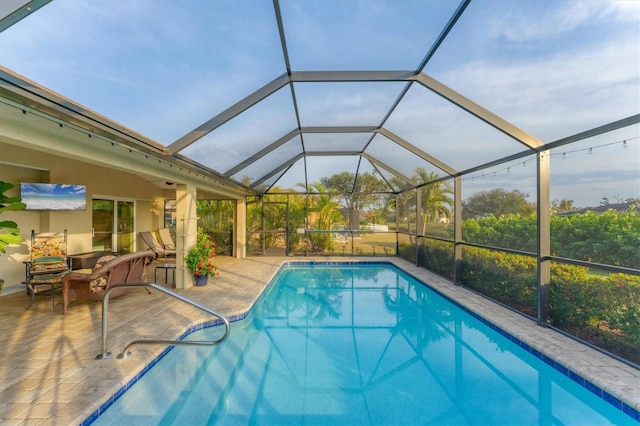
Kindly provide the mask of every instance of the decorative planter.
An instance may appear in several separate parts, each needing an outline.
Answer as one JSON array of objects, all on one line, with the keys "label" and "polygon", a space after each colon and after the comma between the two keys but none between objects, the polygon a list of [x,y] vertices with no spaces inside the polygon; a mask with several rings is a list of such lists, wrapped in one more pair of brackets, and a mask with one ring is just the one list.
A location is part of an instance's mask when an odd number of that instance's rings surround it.
[{"label": "decorative planter", "polygon": [[196,286],[203,286],[207,285],[208,277],[207,275],[202,275],[198,276],[194,275],[193,278],[194,278],[194,282]]}]

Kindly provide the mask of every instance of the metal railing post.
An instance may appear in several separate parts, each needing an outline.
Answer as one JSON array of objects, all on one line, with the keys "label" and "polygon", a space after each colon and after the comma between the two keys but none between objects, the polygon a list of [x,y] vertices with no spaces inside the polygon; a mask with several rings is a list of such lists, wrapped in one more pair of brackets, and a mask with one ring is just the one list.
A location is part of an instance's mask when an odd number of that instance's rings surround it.
[{"label": "metal railing post", "polygon": [[103,299],[102,308],[102,321],[101,344],[101,353],[95,357],[97,359],[105,359],[111,356],[111,352],[107,352],[108,319],[108,315],[109,295],[111,288],[105,294]]},{"label": "metal railing post", "polygon": [[155,283],[129,283],[125,284],[117,284],[112,286],[105,292],[102,304],[102,323],[101,346],[101,353],[95,359],[107,359],[111,354],[107,349],[108,327],[108,314],[109,298],[111,291],[120,288],[147,287],[151,287],[201,310],[219,318],[225,326],[225,331],[222,337],[216,340],[210,341],[192,341],[170,340],[158,340],[154,339],[144,340],[136,340],[127,344],[118,358],[124,358],[130,354],[126,351],[132,346],[138,344],[152,344],[167,345],[171,346],[176,345],[213,346],[218,344],[225,340],[228,336],[230,331],[230,325],[228,319],[223,315],[201,304],[165,288]]}]

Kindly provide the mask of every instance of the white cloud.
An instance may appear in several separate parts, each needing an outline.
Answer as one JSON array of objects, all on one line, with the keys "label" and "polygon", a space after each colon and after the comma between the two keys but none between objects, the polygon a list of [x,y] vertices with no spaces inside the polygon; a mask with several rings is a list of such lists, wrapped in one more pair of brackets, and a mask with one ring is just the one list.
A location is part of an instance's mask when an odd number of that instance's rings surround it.
[{"label": "white cloud", "polygon": [[539,138],[548,142],[637,113],[640,102],[640,66],[637,40],[604,41],[585,50],[558,52],[547,57],[531,60],[523,59],[509,63],[486,59],[470,62],[460,68],[449,71],[442,77],[445,82],[454,82],[453,88],[495,113]]},{"label": "white cloud", "polygon": [[[507,41],[518,42],[537,40],[551,40],[562,34],[570,33],[584,25],[591,25],[595,22],[610,25],[615,21],[628,22],[637,22],[640,17],[640,2],[631,0],[587,1],[554,1],[543,4],[536,2],[524,3],[518,2],[512,10],[498,18],[491,19],[491,33],[496,37],[504,37]],[[533,14],[536,19],[531,19]]]}]

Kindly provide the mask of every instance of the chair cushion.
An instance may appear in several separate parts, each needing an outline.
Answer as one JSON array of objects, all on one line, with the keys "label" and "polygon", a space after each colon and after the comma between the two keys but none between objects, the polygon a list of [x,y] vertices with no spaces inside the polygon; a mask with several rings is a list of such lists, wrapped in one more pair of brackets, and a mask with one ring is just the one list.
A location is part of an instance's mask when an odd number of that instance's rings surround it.
[{"label": "chair cushion", "polygon": [[[90,291],[95,293],[103,291],[107,284],[107,277],[99,277],[89,282]],[[110,255],[106,255],[108,256],[103,256],[99,258],[96,262],[95,266],[93,267],[93,271],[97,270],[105,264],[112,260],[118,256]]]},{"label": "chair cushion", "polygon": [[60,239],[38,240],[31,246],[31,272],[36,273],[45,272],[53,270],[64,270],[68,269],[66,254],[66,243]]},{"label": "chair cushion", "polygon": [[33,244],[31,251],[32,261],[39,257],[60,256],[65,256],[66,252],[66,243],[63,241],[57,241],[39,241]]},{"label": "chair cushion", "polygon": [[47,284],[62,283],[62,278],[69,271],[66,271],[55,274],[33,275],[28,283],[32,285],[43,284]]},{"label": "chair cushion", "polygon": [[44,256],[42,257],[38,257],[33,259],[31,266],[31,271],[36,272],[68,269],[65,257],[61,256]]},{"label": "chair cushion", "polygon": [[107,255],[105,256],[101,256],[96,262],[96,263],[93,268],[92,271],[94,271],[98,269],[103,266],[103,265],[116,258],[118,256],[112,255]]},{"label": "chair cushion", "polygon": [[107,284],[107,280],[106,277],[100,277],[94,280],[93,280],[89,283],[89,287],[91,291],[91,292],[96,293],[101,291],[105,288]]}]

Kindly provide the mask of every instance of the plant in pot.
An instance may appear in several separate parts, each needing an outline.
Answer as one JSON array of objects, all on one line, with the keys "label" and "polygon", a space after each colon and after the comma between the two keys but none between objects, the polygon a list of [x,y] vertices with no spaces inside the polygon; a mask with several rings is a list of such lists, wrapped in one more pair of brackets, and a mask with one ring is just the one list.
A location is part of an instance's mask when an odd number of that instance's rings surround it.
[{"label": "plant in pot", "polygon": [[211,241],[206,233],[202,229],[198,229],[197,240],[195,244],[190,248],[185,257],[185,263],[192,273],[193,273],[195,285],[202,286],[207,284],[208,277],[216,274],[217,269],[213,262],[213,259],[216,254],[216,243]]},{"label": "plant in pot", "polygon": [[[13,221],[0,221],[0,253],[5,253],[7,245],[20,244],[22,240],[17,224]],[[13,184],[0,181],[0,213],[6,211],[17,211],[26,209],[26,205],[21,202],[21,197],[10,197],[5,195],[5,192],[14,187]],[[0,278],[0,292],[1,294],[4,283],[4,279]]]}]

